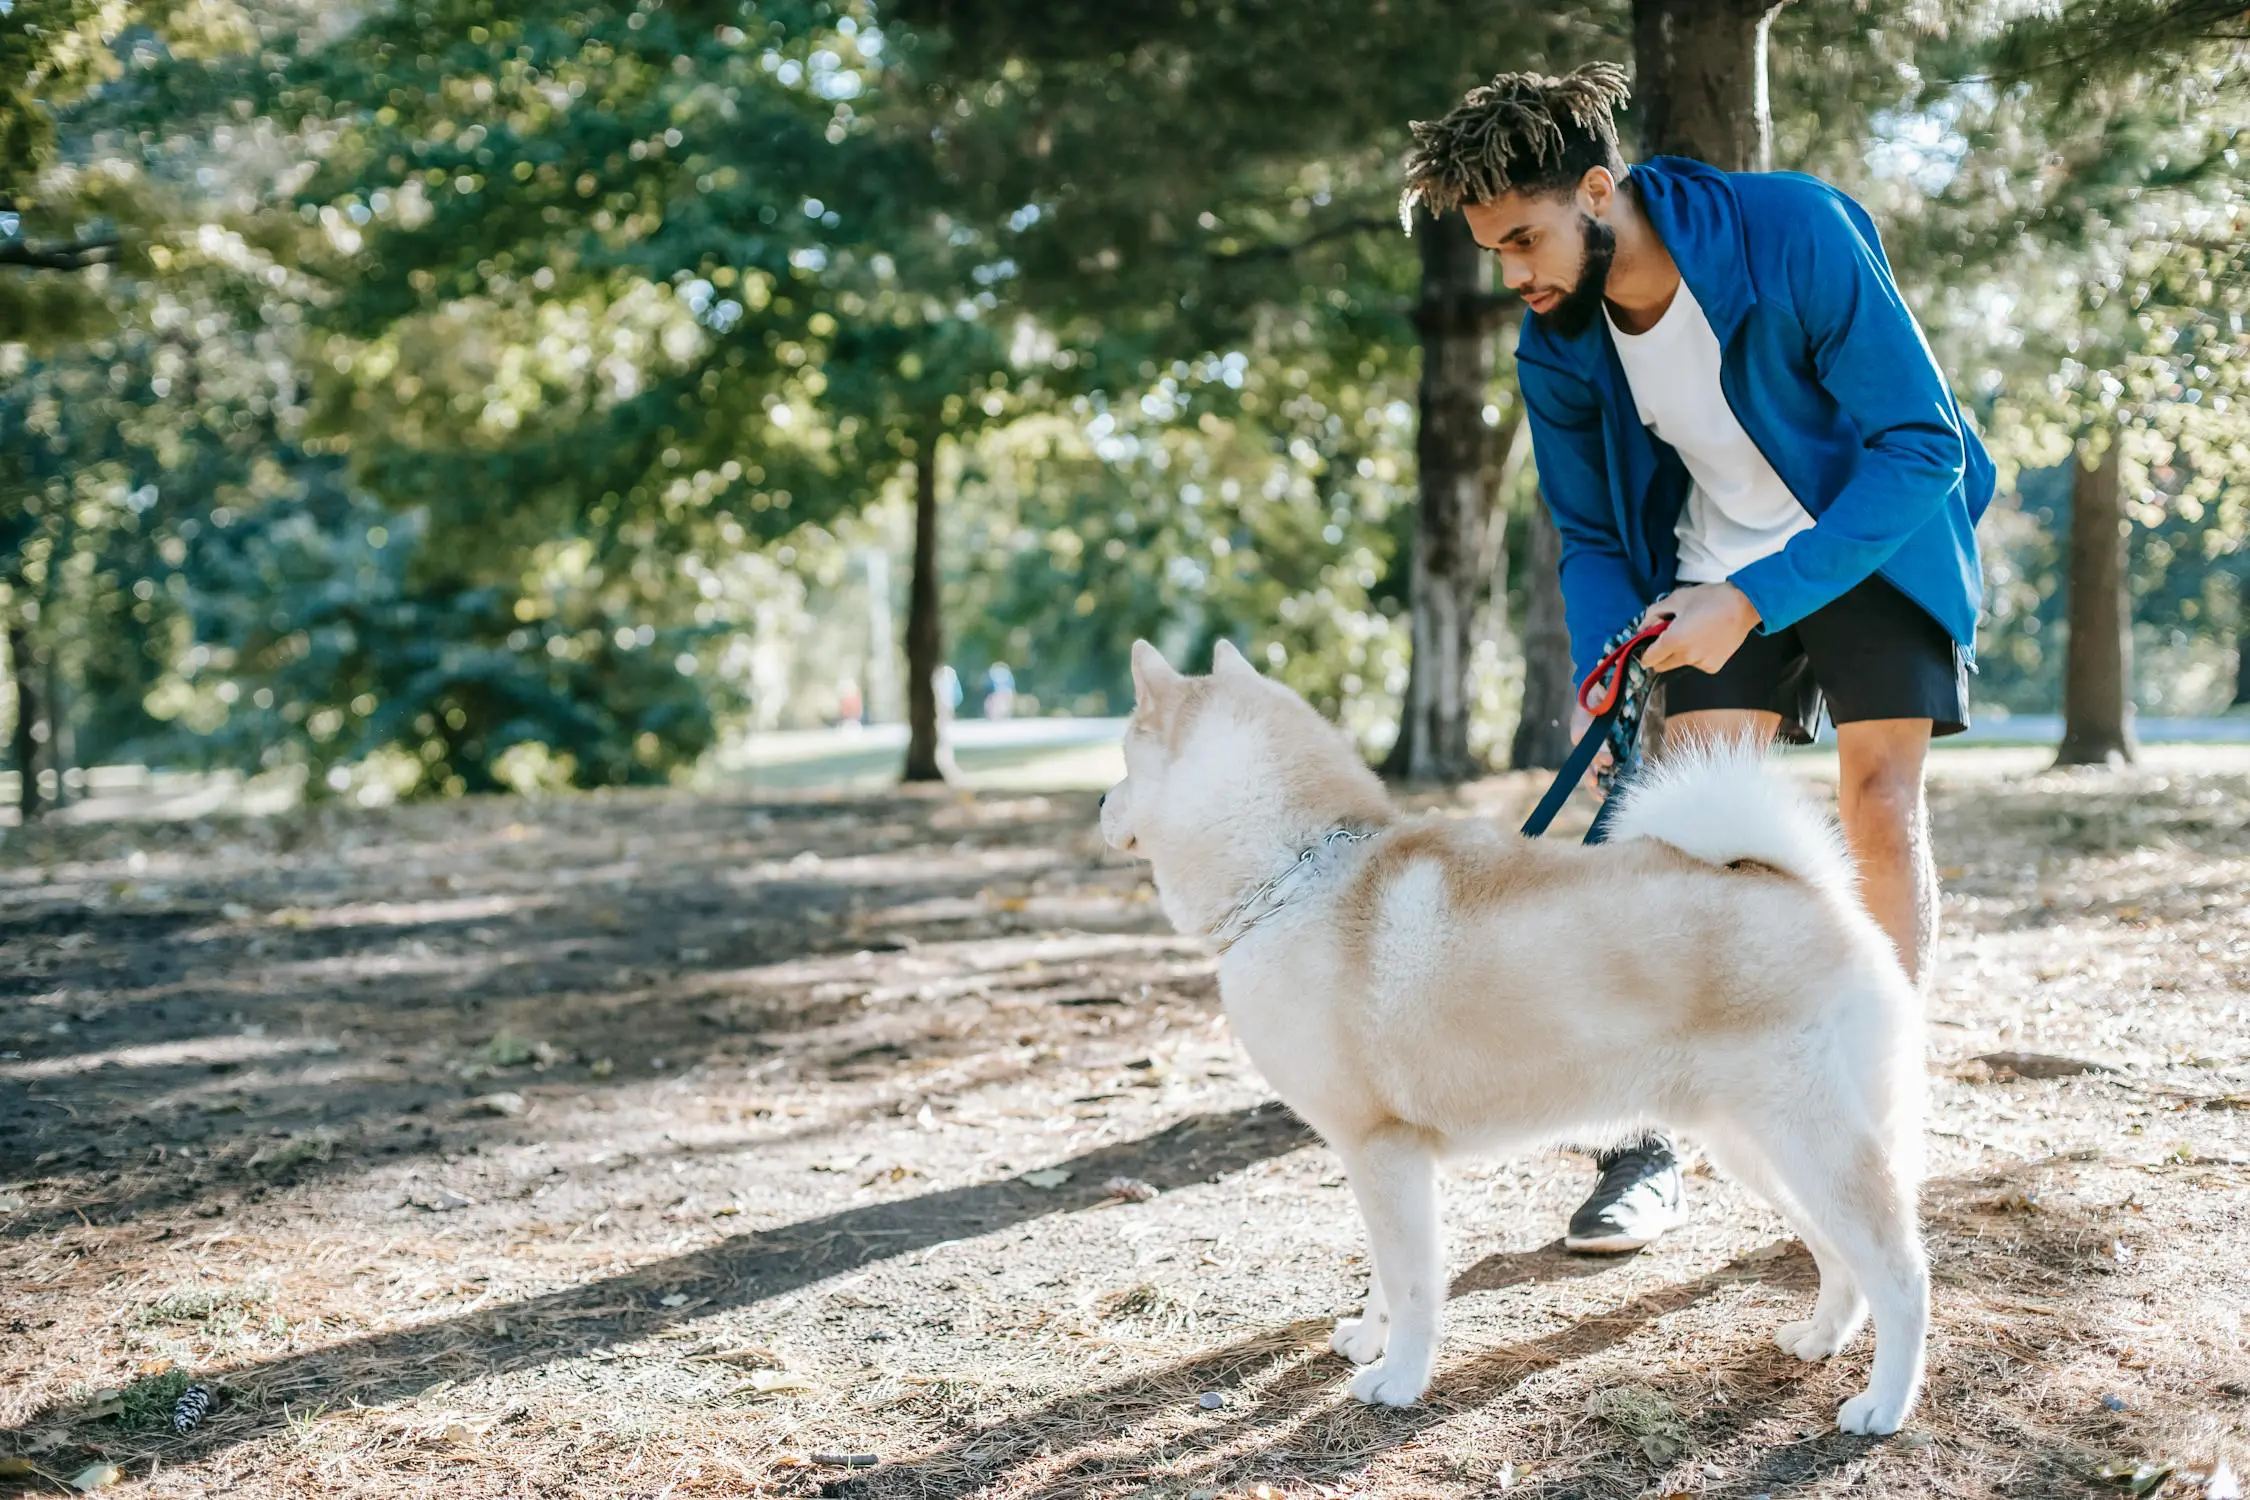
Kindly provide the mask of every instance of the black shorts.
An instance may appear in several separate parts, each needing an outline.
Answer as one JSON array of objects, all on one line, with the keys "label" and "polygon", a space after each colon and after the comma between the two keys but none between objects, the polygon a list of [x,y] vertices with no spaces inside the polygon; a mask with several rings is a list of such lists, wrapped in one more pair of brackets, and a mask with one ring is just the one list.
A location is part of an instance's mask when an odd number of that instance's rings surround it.
[{"label": "black shorts", "polygon": [[1672,714],[1714,709],[1774,711],[1782,717],[1780,736],[1787,743],[1810,743],[1817,734],[1824,707],[1834,724],[1887,719],[1930,719],[1936,736],[1960,733],[1968,724],[1966,656],[1939,623],[1886,581],[1876,575],[1784,630],[1768,634],[1753,632],[1716,674],[1683,667],[1663,674],[1665,712]]}]

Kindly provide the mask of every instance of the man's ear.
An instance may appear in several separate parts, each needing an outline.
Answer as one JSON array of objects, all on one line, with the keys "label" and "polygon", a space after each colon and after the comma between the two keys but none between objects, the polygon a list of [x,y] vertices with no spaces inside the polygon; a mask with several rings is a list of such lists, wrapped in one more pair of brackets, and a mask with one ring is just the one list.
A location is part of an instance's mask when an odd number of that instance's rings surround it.
[{"label": "man's ear", "polygon": [[1596,218],[1600,218],[1614,202],[1617,193],[1618,181],[1607,168],[1598,166],[1589,169],[1582,177],[1578,187],[1578,198],[1581,205]]},{"label": "man's ear", "polygon": [[1215,646],[1213,656],[1213,672],[1215,676],[1242,675],[1254,677],[1258,675],[1257,671],[1229,639],[1221,638]]},{"label": "man's ear", "polygon": [[1136,640],[1131,650],[1131,668],[1137,706],[1146,710],[1157,710],[1167,699],[1183,678],[1165,659],[1160,651],[1145,640]]}]

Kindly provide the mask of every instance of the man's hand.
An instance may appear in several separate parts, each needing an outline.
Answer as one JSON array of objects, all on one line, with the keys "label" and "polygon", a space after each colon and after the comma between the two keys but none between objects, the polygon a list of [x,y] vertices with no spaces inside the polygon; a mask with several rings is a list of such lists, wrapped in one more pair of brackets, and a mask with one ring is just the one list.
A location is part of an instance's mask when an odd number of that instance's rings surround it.
[{"label": "man's hand", "polygon": [[1687,585],[1652,605],[1643,617],[1643,626],[1665,617],[1672,623],[1648,648],[1642,659],[1646,668],[1659,672],[1687,666],[1714,673],[1725,664],[1761,620],[1750,600],[1731,583]]}]

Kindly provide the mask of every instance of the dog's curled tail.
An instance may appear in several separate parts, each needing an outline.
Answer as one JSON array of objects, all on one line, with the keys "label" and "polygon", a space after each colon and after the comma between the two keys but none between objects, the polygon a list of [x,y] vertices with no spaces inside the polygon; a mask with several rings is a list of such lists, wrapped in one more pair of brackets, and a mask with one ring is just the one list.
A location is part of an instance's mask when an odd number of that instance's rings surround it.
[{"label": "dog's curled tail", "polygon": [[1808,883],[1850,897],[1856,892],[1856,872],[1835,822],[1815,806],[1790,779],[1769,766],[1754,740],[1721,740],[1670,754],[1642,771],[1620,795],[1622,800],[1611,827],[1612,840],[1646,836],[1666,842],[1698,858],[1720,866],[1745,861],[1767,865]]}]

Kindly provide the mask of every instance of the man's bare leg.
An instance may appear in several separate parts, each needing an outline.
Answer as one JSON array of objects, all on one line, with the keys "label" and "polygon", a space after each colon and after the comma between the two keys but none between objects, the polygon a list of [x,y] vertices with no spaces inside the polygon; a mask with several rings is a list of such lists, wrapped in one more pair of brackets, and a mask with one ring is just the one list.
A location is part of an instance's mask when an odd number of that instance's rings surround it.
[{"label": "man's bare leg", "polygon": [[1861,876],[1861,896],[1867,908],[1890,937],[1910,978],[1925,989],[1931,972],[1937,930],[1938,890],[1923,780],[1933,721],[1927,719],[1866,720],[1838,726],[1840,771],[1839,804],[1844,831]]},{"label": "man's bare leg", "polygon": [[[1910,978],[1920,985],[1929,973],[1937,928],[1938,893],[1923,780],[1933,721],[1926,719],[1866,720],[1839,726],[1839,809],[1846,838],[1860,873],[1862,901],[1890,937]],[[1750,734],[1766,745],[1779,728],[1778,715],[1752,710],[1706,710],[1671,716],[1666,725],[1666,748]]]}]

